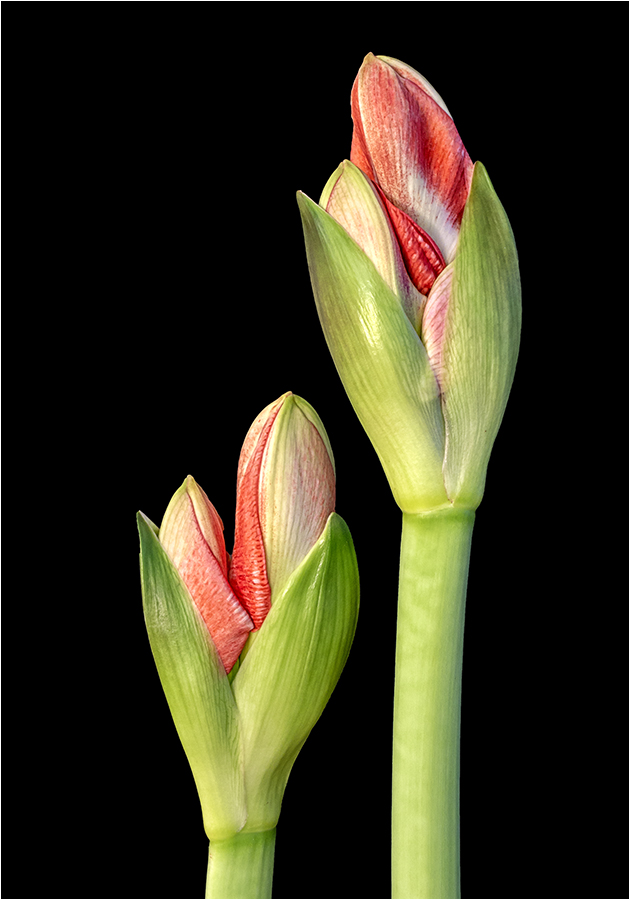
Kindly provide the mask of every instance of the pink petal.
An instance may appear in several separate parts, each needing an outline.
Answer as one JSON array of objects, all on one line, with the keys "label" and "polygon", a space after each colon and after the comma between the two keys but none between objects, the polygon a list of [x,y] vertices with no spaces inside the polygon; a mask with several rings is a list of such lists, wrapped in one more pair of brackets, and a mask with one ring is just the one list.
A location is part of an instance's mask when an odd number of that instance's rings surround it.
[{"label": "pink petal", "polygon": [[188,554],[180,563],[179,572],[205,622],[227,672],[229,672],[240,655],[249,633],[254,627],[254,623],[233,592],[217,561],[200,533],[198,540],[193,543]]},{"label": "pink petal", "polygon": [[[425,296],[419,296],[417,282],[412,280],[403,256],[403,251],[388,211],[389,203],[380,188],[351,162],[344,160],[331,178],[320,201],[328,213],[340,223],[375,265],[380,274],[399,299],[414,328],[418,328],[419,313],[425,301]],[[423,294],[427,293],[437,274],[427,261],[427,267],[430,277],[416,280],[428,285]],[[336,180],[328,192],[327,190],[336,175]],[[399,216],[405,215],[392,206]],[[419,228],[412,222],[413,229]]]},{"label": "pink petal", "polygon": [[189,477],[186,482],[187,490],[178,492],[168,508],[159,532],[160,542],[176,567],[205,623],[227,672],[231,670],[242,649],[253,626],[253,622],[233,592],[226,577],[227,562],[221,521],[213,506],[201,488]]},{"label": "pink petal", "polygon": [[368,54],[352,87],[352,110],[354,125],[351,160],[381,187],[389,201],[405,213],[434,240],[447,263],[453,259],[463,210],[470,188],[473,166],[450,116],[436,94],[419,74],[410,77],[411,68],[399,63],[397,72],[392,60],[388,62]]},{"label": "pink petal", "polygon": [[445,333],[446,318],[451,295],[452,280],[454,268],[450,264],[436,281],[427,299],[421,324],[420,336],[427,352],[432,369],[441,388],[443,381],[442,373],[443,369],[443,348]]},{"label": "pink petal", "polygon": [[197,520],[198,526],[210,549],[220,566],[223,573],[227,576],[227,562],[228,558],[223,534],[224,530],[223,523],[215,508],[201,487],[190,476],[187,480],[189,485],[188,496],[193,508],[194,514]]}]

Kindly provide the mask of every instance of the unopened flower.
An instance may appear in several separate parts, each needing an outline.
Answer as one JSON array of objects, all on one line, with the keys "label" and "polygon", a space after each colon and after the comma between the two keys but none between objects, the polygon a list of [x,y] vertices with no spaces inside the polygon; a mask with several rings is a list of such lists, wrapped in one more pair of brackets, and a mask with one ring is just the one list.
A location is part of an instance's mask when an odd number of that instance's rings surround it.
[{"label": "unopened flower", "polygon": [[231,560],[226,551],[221,518],[203,490],[190,475],[172,498],[159,529],[139,512],[142,578],[145,619],[158,671],[199,791],[206,831],[211,840],[224,841],[239,833],[258,833],[275,829],[287,777],[301,747],[326,704],[344,666],[354,634],[358,609],[358,574],[352,541],[345,522],[335,513],[335,479],[332,453],[325,429],[311,405],[288,392],[266,408],[255,420],[244,442],[238,471],[234,550]]},{"label": "unopened flower", "polygon": [[354,131],[350,161],[343,162],[325,186],[319,205],[298,193],[313,289],[324,333],[347,393],[380,458],[398,504],[407,513],[454,505],[475,508],[481,500],[489,456],[503,415],[515,369],[520,333],[520,286],[516,250],[510,224],[481,163],[472,164],[443,100],[421,75],[400,61],[368,54],[351,91]]}]

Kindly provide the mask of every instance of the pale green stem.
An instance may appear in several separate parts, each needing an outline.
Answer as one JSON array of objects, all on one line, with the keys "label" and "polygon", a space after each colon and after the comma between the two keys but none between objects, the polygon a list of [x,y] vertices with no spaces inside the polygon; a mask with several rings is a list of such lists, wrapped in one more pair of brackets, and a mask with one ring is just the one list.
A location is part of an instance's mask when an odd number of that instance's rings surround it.
[{"label": "pale green stem", "polygon": [[210,841],[208,871],[206,890],[206,900],[228,900],[232,898],[271,898],[273,874],[276,828],[268,831],[255,833],[240,833],[229,839],[221,841]]},{"label": "pale green stem", "polygon": [[461,682],[465,602],[474,512],[455,508],[418,515],[403,514],[397,632],[394,713],[392,821],[392,897],[397,900],[446,898],[453,900],[460,898],[459,827],[459,765]]}]

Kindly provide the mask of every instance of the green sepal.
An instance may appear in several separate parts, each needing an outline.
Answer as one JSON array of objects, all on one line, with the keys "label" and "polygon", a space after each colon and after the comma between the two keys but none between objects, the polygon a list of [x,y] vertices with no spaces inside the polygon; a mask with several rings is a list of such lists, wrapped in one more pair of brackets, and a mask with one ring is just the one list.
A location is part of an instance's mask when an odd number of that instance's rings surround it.
[{"label": "green sepal", "polygon": [[368,257],[338,222],[301,192],[297,197],[303,223],[309,269],[318,312],[328,346],[348,396],[380,459],[397,503],[403,511],[414,512],[442,505],[447,502],[442,475],[445,435],[437,382],[424,347],[398,300]]},{"label": "green sepal", "polygon": [[349,530],[343,519],[332,513],[320,538],[290,578],[278,597],[273,598],[271,609],[232,684],[241,717],[243,750],[248,803],[248,820],[244,831],[264,831],[276,825],[288,776],[299,751],[322,712],[339,678],[349,653],[357,622],[359,599],[359,578],[355,553]]},{"label": "green sepal", "polygon": [[226,839],[241,830],[246,818],[245,791],[241,755],[238,711],[225,669],[206,627],[187,589],[158,539],[156,527],[141,512],[137,516],[141,551],[140,558],[144,615],[153,655],[174,722],[192,770],[202,806],[205,832],[212,841]]},{"label": "green sepal", "polygon": [[442,367],[443,408],[447,437],[444,476],[447,493],[452,503],[474,509],[482,499],[489,456],[501,422],[514,376],[519,346],[521,322],[521,295],[517,251],[508,218],[481,163],[476,162],[470,193],[464,212],[455,260],[453,280],[445,327]]}]

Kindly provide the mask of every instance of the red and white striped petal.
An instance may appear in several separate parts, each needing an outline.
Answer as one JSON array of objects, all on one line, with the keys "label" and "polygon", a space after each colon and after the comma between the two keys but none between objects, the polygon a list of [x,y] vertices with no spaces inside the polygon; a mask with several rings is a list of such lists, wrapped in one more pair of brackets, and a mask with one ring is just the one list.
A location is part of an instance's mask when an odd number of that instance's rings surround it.
[{"label": "red and white striped petal", "polygon": [[454,124],[441,99],[421,75],[399,61],[367,54],[352,88],[352,111],[354,126],[351,159],[382,189],[388,200],[420,226],[438,246],[446,263],[451,262],[455,253],[462,214],[470,188],[473,166]]},{"label": "red and white striped petal", "polygon": [[376,186],[382,197],[398,240],[405,267],[414,286],[424,295],[428,294],[436,278],[445,267],[445,262],[438,247],[428,234],[409,216],[389,201],[380,188]]}]

